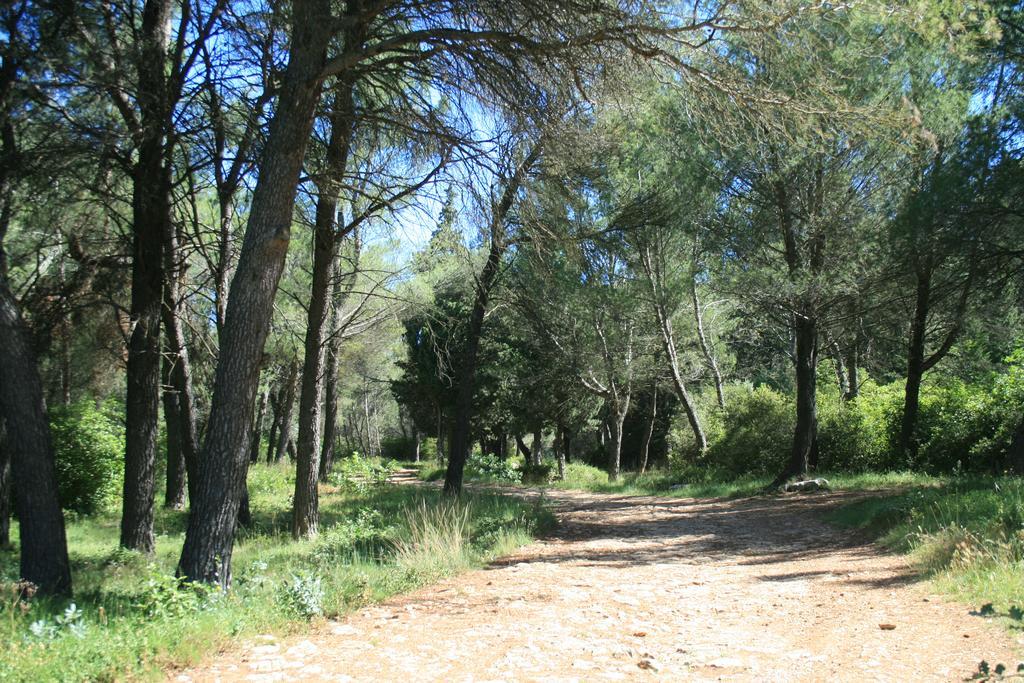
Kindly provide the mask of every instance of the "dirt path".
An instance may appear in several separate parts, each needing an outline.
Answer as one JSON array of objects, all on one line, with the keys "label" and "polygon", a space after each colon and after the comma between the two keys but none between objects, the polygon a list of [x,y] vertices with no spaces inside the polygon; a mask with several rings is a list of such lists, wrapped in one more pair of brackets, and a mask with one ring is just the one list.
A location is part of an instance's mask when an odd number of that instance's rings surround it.
[{"label": "dirt path", "polygon": [[287,641],[262,640],[208,662],[203,668],[172,675],[172,680],[506,681],[677,680],[911,681],[968,679],[983,659],[1016,668],[1022,645],[990,622],[969,614],[969,609],[928,594],[924,585],[914,582],[904,561],[820,522],[821,513],[849,497],[839,494],[729,501],[706,501],[555,492],[548,494],[561,522],[556,534],[487,569],[472,572],[359,612]]}]

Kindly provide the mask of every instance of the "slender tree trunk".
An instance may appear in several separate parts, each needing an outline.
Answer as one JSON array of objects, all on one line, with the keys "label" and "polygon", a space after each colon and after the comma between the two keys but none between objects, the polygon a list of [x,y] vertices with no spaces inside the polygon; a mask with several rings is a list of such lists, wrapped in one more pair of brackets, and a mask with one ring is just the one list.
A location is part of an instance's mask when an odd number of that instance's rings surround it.
[{"label": "slender tree trunk", "polygon": [[279,463],[286,454],[288,445],[292,439],[291,428],[296,389],[298,366],[297,360],[293,360],[289,367],[289,372],[285,389],[285,393],[281,408],[281,414],[279,427],[278,442],[274,460]]},{"label": "slender tree trunk", "polygon": [[219,211],[218,254],[218,261],[215,273],[215,324],[220,339],[226,316],[232,270],[233,252],[233,225],[235,210],[233,197],[234,187],[230,193],[221,193],[218,203]]},{"label": "slender tree trunk", "polygon": [[[660,272],[649,250],[644,248],[641,252],[641,264],[645,272],[647,284],[650,291],[652,307],[657,321],[663,347],[678,399],[682,405],[700,454],[707,450],[707,439],[694,403],[688,391],[679,367],[671,319],[664,306]],[[697,301],[695,287],[692,291],[694,301]],[[724,404],[724,394],[722,398]]]},{"label": "slender tree trunk", "polygon": [[133,171],[133,257],[130,312],[133,328],[129,342],[126,378],[126,445],[120,544],[124,547],[148,553],[155,551],[154,529],[155,470],[160,398],[160,328],[164,278],[163,248],[165,236],[170,229],[170,173],[165,161],[164,139],[169,123],[168,96],[165,72],[170,25],[174,3],[170,0],[146,0],[143,11],[138,64],[138,99],[140,114],[140,138],[137,163]]},{"label": "slender tree trunk", "polygon": [[445,463],[445,448],[443,411],[440,405],[438,403],[436,420],[437,422],[436,455],[438,463],[442,467]]},{"label": "slender tree trunk", "polygon": [[63,515],[60,506],[50,429],[37,362],[31,347],[28,334],[7,280],[6,257],[1,246],[6,226],[0,226],[0,350],[0,416],[6,424],[5,450],[9,453],[11,473],[15,491],[15,505],[19,522],[21,578],[34,584],[45,594],[67,595],[71,593],[71,580]]},{"label": "slender tree trunk", "polygon": [[1014,474],[1020,476],[1024,476],[1024,417],[1018,423],[1018,425],[1013,435],[1008,451],[1008,457]]},{"label": "slender tree trunk", "polygon": [[419,463],[421,454],[421,434],[418,429],[415,432],[415,449],[414,462]]},{"label": "slender tree trunk", "polygon": [[10,535],[10,514],[11,480],[10,458],[5,441],[5,430],[2,417],[0,420],[0,550],[5,550],[11,548]]},{"label": "slender tree trunk", "polygon": [[859,378],[858,365],[860,361],[859,354],[859,337],[849,351],[845,363],[847,374],[847,392],[843,398],[847,401],[852,401],[858,398],[860,382]]},{"label": "slender tree trunk", "polygon": [[274,298],[287,254],[296,189],[320,93],[320,77],[335,24],[329,0],[295,0],[292,4],[292,28],[289,64],[282,78],[279,97],[262,156],[259,178],[253,195],[247,227],[228,302],[207,432],[200,464],[198,489],[178,567],[179,575],[228,588],[230,584],[233,540],[241,494],[247,471],[253,406],[258,384],[260,361],[269,327]]},{"label": "slender tree trunk", "polygon": [[483,323],[492,287],[496,282],[501,261],[507,246],[504,236],[506,218],[527,174],[539,157],[542,145],[538,142],[518,166],[506,186],[490,220],[490,245],[487,258],[478,280],[465,343],[460,359],[462,364],[458,376],[459,381],[457,390],[454,421],[448,463],[443,491],[447,497],[461,495],[464,467],[471,447],[470,434],[477,369],[477,360]]},{"label": "slender tree trunk", "polygon": [[908,457],[912,460],[916,456],[918,444],[916,431],[921,387],[925,370],[925,344],[931,297],[931,271],[927,268],[919,268],[917,274],[917,281],[914,313],[912,318],[908,350],[905,393],[898,447],[901,455]]},{"label": "slender tree trunk", "polygon": [[696,280],[691,276],[690,280],[691,300],[693,306],[699,344],[707,367],[711,372],[713,377],[718,405],[721,409],[725,409],[724,382],[715,353],[708,340],[704,329],[703,310],[699,299]]},{"label": "slender tree trunk", "polygon": [[629,397],[622,403],[617,399],[613,406],[613,412],[609,419],[610,437],[608,442],[609,460],[609,481],[615,482],[619,478],[621,467],[621,452],[624,422],[629,408]]},{"label": "slender tree trunk", "polygon": [[[305,341],[305,351],[300,398],[297,451],[297,467],[294,496],[292,531],[294,539],[312,537],[318,533],[319,518],[317,482],[321,478],[322,434],[321,409],[323,396],[325,344],[329,327],[332,280],[337,259],[338,231],[338,203],[346,169],[354,121],[353,81],[342,79],[336,89],[331,118],[331,135],[326,152],[327,161],[325,172],[319,182],[314,231],[312,280]],[[356,50],[362,45],[359,26],[352,26],[346,32],[345,49]]]},{"label": "slender tree trunk", "polygon": [[250,461],[250,465],[259,462],[262,431],[267,405],[269,392],[265,389],[260,395],[258,407],[251,440]]},{"label": "slender tree trunk", "polygon": [[556,425],[556,432],[555,453],[557,461],[557,476],[560,481],[565,479],[566,458],[567,434],[565,428],[561,425]]},{"label": "slender tree trunk", "polygon": [[641,451],[640,474],[645,473],[648,463],[649,449],[655,425],[657,413],[657,403],[658,399],[657,392],[657,384],[653,387],[651,403],[650,418],[646,426],[643,438]]},{"label": "slender tree trunk", "polygon": [[280,423],[283,385],[270,391],[271,423],[270,431],[268,436],[266,460],[267,464],[274,462],[274,454],[276,453],[277,441]]},{"label": "slender tree trunk", "polygon": [[182,432],[180,410],[177,392],[171,384],[171,360],[165,355],[162,366],[164,420],[166,428],[166,481],[164,501],[164,508],[179,510],[184,507],[186,491],[186,473],[184,456],[182,448]]},{"label": "slender tree trunk", "polygon": [[340,332],[339,328],[342,299],[341,293],[342,289],[336,259],[334,271],[334,282],[332,286],[331,307],[331,316],[332,320],[331,331],[332,337],[327,341],[326,356],[324,412],[322,446],[320,465],[320,480],[324,482],[331,471],[336,456],[336,443],[338,439],[339,368],[340,358]]},{"label": "slender tree trunk", "polygon": [[164,302],[161,313],[169,363],[169,374],[164,382],[170,385],[175,396],[179,429],[179,442],[185,469],[182,474],[185,478],[190,501],[194,499],[194,482],[196,481],[200,447],[199,440],[199,428],[194,393],[190,358],[182,320],[185,311],[181,285],[184,269],[184,258],[180,251],[180,240],[175,228],[169,221],[165,226],[164,242],[165,264]]},{"label": "slender tree trunk", "polygon": [[314,231],[314,256],[311,297],[308,310],[304,360],[299,401],[297,450],[297,467],[293,503],[292,535],[295,539],[314,537],[318,534],[319,517],[317,485],[320,473],[321,439],[322,435],[321,412],[323,392],[324,341],[332,265],[335,258],[334,219],[336,201],[321,194],[317,207],[316,225]]}]

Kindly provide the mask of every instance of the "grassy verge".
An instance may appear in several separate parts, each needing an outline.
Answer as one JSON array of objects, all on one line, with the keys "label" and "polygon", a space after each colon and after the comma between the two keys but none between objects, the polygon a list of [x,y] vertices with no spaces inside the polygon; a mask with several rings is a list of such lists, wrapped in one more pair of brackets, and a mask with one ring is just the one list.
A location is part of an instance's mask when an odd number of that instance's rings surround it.
[{"label": "grassy verge", "polygon": [[[623,473],[616,482],[609,481],[608,474],[602,469],[578,462],[567,463],[564,479],[550,481],[549,488],[629,495],[667,495],[679,497],[710,498],[736,498],[762,494],[772,478],[752,476],[725,478],[714,472],[700,471],[681,473],[668,470],[654,470],[641,475],[633,472]],[[950,479],[911,472],[868,473],[819,473],[814,476],[826,478],[834,490],[867,490],[941,486]],[[466,481],[493,484],[519,484],[518,460],[501,470],[486,461],[481,468],[480,456],[474,455],[467,465],[464,476]],[[417,470],[420,480],[431,482],[444,480],[445,469],[433,462],[402,463],[406,467]]]},{"label": "grassy verge", "polygon": [[1017,478],[952,478],[936,486],[912,488],[850,504],[831,514],[830,521],[839,525],[863,530],[889,549],[909,554],[913,562],[931,578],[936,589],[977,607],[979,614],[1003,618],[1011,628],[1024,629],[1024,480]]},{"label": "grassy verge", "polygon": [[480,565],[523,544],[553,521],[548,511],[517,499],[485,494],[468,494],[457,508],[441,502],[436,491],[382,484],[365,477],[343,478],[321,490],[322,534],[314,541],[293,541],[288,531],[293,474],[289,467],[260,466],[250,472],[250,491],[255,525],[240,533],[234,556],[234,591],[224,595],[201,589],[180,590],[172,575],[183,538],[185,513],[161,510],[157,522],[157,552],[152,558],[117,549],[118,517],[107,515],[69,520],[68,533],[75,585],[74,600],[22,600],[10,577],[17,575],[17,552],[0,552],[0,571],[7,580],[0,583],[0,680],[119,680],[131,677],[159,677],[162,668],[191,664],[235,638],[263,632],[285,633],[305,627],[309,621],[343,614],[362,605]]}]

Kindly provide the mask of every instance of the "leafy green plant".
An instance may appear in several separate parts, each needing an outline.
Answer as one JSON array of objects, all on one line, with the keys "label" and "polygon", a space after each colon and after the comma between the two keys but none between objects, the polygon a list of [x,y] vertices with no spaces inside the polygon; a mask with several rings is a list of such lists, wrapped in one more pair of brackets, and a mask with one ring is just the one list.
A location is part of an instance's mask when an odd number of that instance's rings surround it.
[{"label": "leafy green plant", "polygon": [[285,609],[305,619],[311,619],[324,614],[325,589],[321,577],[310,573],[293,574],[281,587],[278,594],[280,602]]},{"label": "leafy green plant", "polygon": [[123,476],[123,428],[91,400],[83,400],[66,407],[60,405],[51,410],[50,417],[56,455],[56,465],[61,503],[64,508],[85,514],[97,513],[115,503],[119,495]]}]

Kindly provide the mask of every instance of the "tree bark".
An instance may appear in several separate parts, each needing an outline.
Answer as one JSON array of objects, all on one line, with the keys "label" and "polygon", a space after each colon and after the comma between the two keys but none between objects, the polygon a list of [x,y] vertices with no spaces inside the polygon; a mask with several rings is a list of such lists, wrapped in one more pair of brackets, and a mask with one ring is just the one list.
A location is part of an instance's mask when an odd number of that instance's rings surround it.
[{"label": "tree bark", "polygon": [[535,430],[532,435],[531,450],[532,465],[539,466],[543,463],[542,440],[542,432],[539,430]]},{"label": "tree bark", "polygon": [[[652,307],[657,321],[663,348],[672,378],[674,388],[686,415],[700,453],[704,453],[708,448],[707,439],[694,403],[689,393],[679,367],[671,318],[664,306],[659,267],[654,261],[648,248],[641,251],[641,264],[645,272],[648,287],[650,291]],[[693,289],[694,301],[696,301],[696,290]]]},{"label": "tree bark", "polygon": [[643,438],[641,451],[640,474],[645,473],[647,467],[649,454],[649,449],[655,425],[657,413],[657,385],[655,384],[652,391],[650,418],[646,426]]},{"label": "tree bark", "polygon": [[233,541],[242,488],[247,472],[253,406],[258,384],[260,361],[271,319],[274,298],[287,254],[296,189],[320,91],[320,78],[335,23],[329,0],[295,0],[292,5],[292,31],[289,63],[282,78],[278,102],[264,149],[240,256],[232,282],[215,379],[209,424],[200,465],[197,492],[178,568],[178,575],[228,588],[230,584]]},{"label": "tree bark", "polygon": [[168,222],[164,239],[165,266],[164,301],[161,313],[170,368],[165,383],[169,382],[175,397],[179,430],[179,441],[184,467],[182,475],[185,479],[190,501],[195,499],[194,484],[196,480],[199,456],[199,430],[192,376],[190,357],[183,327],[184,303],[180,285],[184,274],[184,258],[180,251],[180,241],[175,227]]},{"label": "tree bark", "polygon": [[812,313],[798,314],[795,319],[796,365],[796,425],[792,450],[789,464],[773,485],[778,486],[791,476],[804,476],[810,469],[812,456],[817,440],[816,383],[818,343],[817,321]]},{"label": "tree bark", "polygon": [[931,268],[918,268],[917,275],[915,305],[911,326],[907,362],[905,393],[899,440],[899,453],[912,459],[916,456],[918,445],[916,431],[920,400],[920,392],[924,374],[925,356],[925,346],[931,294]]},{"label": "tree bark", "polygon": [[147,0],[143,9],[139,56],[137,64],[140,131],[137,162],[133,171],[132,219],[133,223],[133,254],[130,313],[133,329],[129,342],[126,381],[125,465],[120,543],[122,547],[150,553],[155,550],[154,529],[155,468],[160,396],[160,327],[164,278],[163,247],[165,235],[170,228],[170,170],[165,161],[164,140],[170,120],[166,78],[167,46],[174,3],[170,0]]},{"label": "tree bark", "polygon": [[715,353],[707,339],[704,328],[703,313],[698,294],[696,280],[691,275],[690,282],[691,299],[693,307],[699,344],[708,369],[712,372],[719,408],[724,410],[726,406],[724,394],[724,382]]},{"label": "tree bark", "polygon": [[[293,509],[292,534],[295,539],[315,537],[318,533],[319,517],[317,482],[321,478],[322,434],[321,412],[324,384],[324,356],[330,310],[330,297],[339,236],[337,215],[340,194],[345,175],[354,123],[354,80],[341,78],[336,89],[331,118],[331,133],[326,152],[326,168],[318,183],[318,193],[314,224],[312,281],[305,339],[305,351],[300,400],[297,448],[297,465]],[[345,50],[352,52],[362,47],[361,24],[356,23],[347,30],[344,39]],[[358,3],[348,3],[353,12]]]},{"label": "tree bark", "polygon": [[618,480],[621,468],[621,452],[624,421],[629,409],[630,397],[626,396],[624,401],[615,401],[612,407],[612,414],[609,421],[610,437],[608,441],[609,459],[609,481],[614,482]]},{"label": "tree bark", "polygon": [[164,418],[166,430],[166,480],[164,500],[164,508],[178,510],[183,509],[186,495],[186,472],[184,456],[182,449],[182,432],[180,410],[178,395],[171,383],[172,362],[166,355],[162,363],[163,399]]},{"label": "tree bark", "polygon": [[530,449],[522,439],[521,435],[516,434],[514,438],[517,448],[524,459],[525,466],[529,467],[532,463],[532,454]]},{"label": "tree bark", "polygon": [[268,390],[261,392],[251,440],[250,457],[250,464],[258,463],[259,458],[262,432],[268,399]]},{"label": "tree bark", "polygon": [[0,418],[0,550],[10,549],[10,514],[11,480],[10,458],[5,441],[5,430],[2,418]]},{"label": "tree bark", "polygon": [[266,458],[266,463],[270,464],[274,462],[274,456],[276,452],[278,432],[280,428],[281,410],[281,405],[283,401],[284,384],[280,384],[276,389],[271,388],[269,400],[271,411],[271,427],[268,436],[268,442]]},{"label": "tree bark", "polygon": [[1022,418],[1019,423],[1013,435],[1008,451],[1008,456],[1011,464],[1012,470],[1017,476],[1024,476],[1024,418]]},{"label": "tree bark", "polygon": [[21,578],[35,584],[43,594],[69,595],[71,591],[71,579],[63,515],[60,506],[49,422],[43,396],[43,387],[28,333],[8,284],[5,255],[1,246],[6,225],[0,229],[0,350],[0,416],[6,424],[5,448],[9,454],[11,473],[15,486],[15,505],[19,521]]},{"label": "tree bark", "polygon": [[287,448],[292,439],[291,428],[297,382],[298,364],[297,360],[293,360],[289,367],[289,372],[285,389],[285,394],[281,406],[281,413],[279,426],[278,441],[275,453],[275,462],[280,462],[287,452]]}]

